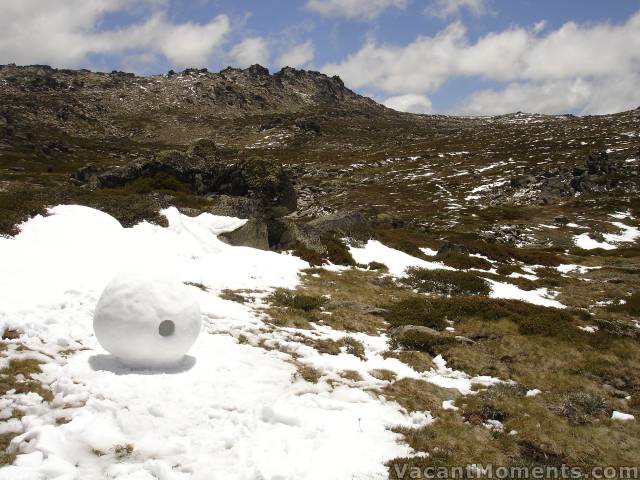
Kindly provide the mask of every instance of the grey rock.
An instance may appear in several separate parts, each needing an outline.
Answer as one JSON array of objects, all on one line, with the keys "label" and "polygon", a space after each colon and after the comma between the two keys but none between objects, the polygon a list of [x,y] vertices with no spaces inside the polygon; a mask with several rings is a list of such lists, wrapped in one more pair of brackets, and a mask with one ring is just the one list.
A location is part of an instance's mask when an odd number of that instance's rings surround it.
[{"label": "grey rock", "polygon": [[534,176],[530,175],[519,175],[519,176],[512,178],[510,181],[511,186],[515,188],[523,187],[536,182],[536,178]]},{"label": "grey rock", "polygon": [[264,250],[269,250],[268,233],[267,224],[263,221],[255,219],[250,219],[241,227],[231,232],[224,233],[218,236],[218,238],[231,245],[238,246],[244,246]]},{"label": "grey rock", "polygon": [[309,222],[308,225],[312,227],[321,234],[329,233],[333,233],[346,236],[351,235],[360,235],[371,231],[371,227],[370,223],[362,213],[349,211],[342,211],[319,217]]},{"label": "grey rock", "polygon": [[299,243],[308,249],[321,254],[326,253],[326,249],[321,240],[321,232],[311,225],[302,223],[298,223],[288,219],[275,219],[269,223],[268,227],[269,235],[269,243],[272,248],[280,250],[287,250],[295,248]]},{"label": "grey rock", "polygon": [[424,335],[439,338],[445,336],[442,332],[436,330],[429,327],[422,326],[408,325],[404,325],[395,328],[391,331],[391,335],[395,338],[399,339],[409,335],[416,334]]},{"label": "grey rock", "polygon": [[262,205],[260,201],[256,199],[245,197],[225,195],[221,195],[214,197],[215,202],[208,212],[218,215],[252,219],[260,217],[262,214]]},{"label": "grey rock", "polygon": [[604,384],[602,388],[615,397],[623,399],[629,396],[629,393],[625,391],[619,389],[613,386],[608,384]]},{"label": "grey rock", "polygon": [[447,241],[438,249],[438,255],[449,253],[458,253],[469,254],[470,252],[468,248],[463,245]]},{"label": "grey rock", "polygon": [[176,150],[163,151],[151,159],[135,160],[125,166],[102,170],[90,165],[79,170],[72,176],[77,180],[88,182],[94,175],[97,188],[113,188],[122,187],[136,179],[153,177],[160,175],[174,178],[191,188],[192,192],[197,195],[212,195],[219,194],[238,197],[245,197],[258,201],[261,215],[268,217],[280,217],[294,211],[297,206],[297,198],[293,180],[285,169],[279,164],[273,161],[253,158],[226,164],[217,158],[215,147],[206,142],[195,143],[190,155]]},{"label": "grey rock", "polygon": [[356,311],[360,313],[374,315],[383,315],[388,312],[388,310],[370,305],[358,302],[346,300],[335,300],[328,303],[327,306],[328,309],[343,308]]},{"label": "grey rock", "polygon": [[465,344],[469,345],[477,343],[473,340],[468,338],[469,337],[459,336],[455,336],[454,339],[459,342]]}]

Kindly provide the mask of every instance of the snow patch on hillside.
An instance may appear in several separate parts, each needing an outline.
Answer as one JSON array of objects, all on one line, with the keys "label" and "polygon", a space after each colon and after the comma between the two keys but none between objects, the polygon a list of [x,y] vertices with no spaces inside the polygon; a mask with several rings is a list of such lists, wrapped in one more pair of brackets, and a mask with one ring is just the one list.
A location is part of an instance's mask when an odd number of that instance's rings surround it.
[{"label": "snow patch on hillside", "polygon": [[349,247],[350,253],[356,262],[362,264],[367,264],[371,262],[379,262],[385,264],[388,268],[390,273],[395,276],[402,276],[408,267],[418,267],[432,270],[435,269],[447,269],[451,270],[453,269],[439,262],[432,262],[420,259],[403,252],[387,246],[376,240],[370,240],[362,247]]},{"label": "snow patch on hillside", "polygon": [[[33,356],[45,362],[38,379],[56,395],[50,406],[36,394],[7,393],[0,404],[3,419],[15,407],[27,412],[21,420],[0,421],[1,430],[19,432],[10,447],[19,454],[14,465],[0,469],[0,479],[99,478],[130,479],[251,479],[258,478],[313,479],[387,478],[385,460],[413,454],[388,425],[423,425],[431,419],[428,414],[409,415],[396,404],[355,386],[331,386],[324,380],[314,385],[297,378],[289,354],[240,343],[233,337],[241,333],[251,338],[275,336],[252,307],[221,299],[217,294],[224,288],[245,288],[265,292],[276,287],[295,288],[300,270],[308,265],[296,257],[224,244],[215,235],[238,227],[244,220],[205,214],[190,219],[172,208],[163,212],[169,222],[168,229],[146,223],[125,229],[109,215],[81,206],[58,206],[22,225],[22,233],[13,239],[0,239],[0,264],[4,267],[0,282],[3,300],[0,310],[0,328],[17,328],[23,333],[5,353],[10,358]],[[201,283],[207,291],[192,286],[201,303],[204,330],[180,367],[163,371],[136,371],[123,368],[116,359],[101,349],[92,332],[92,314],[101,291],[114,274],[125,267],[167,272],[184,281]],[[18,342],[29,351],[17,351]]]}]

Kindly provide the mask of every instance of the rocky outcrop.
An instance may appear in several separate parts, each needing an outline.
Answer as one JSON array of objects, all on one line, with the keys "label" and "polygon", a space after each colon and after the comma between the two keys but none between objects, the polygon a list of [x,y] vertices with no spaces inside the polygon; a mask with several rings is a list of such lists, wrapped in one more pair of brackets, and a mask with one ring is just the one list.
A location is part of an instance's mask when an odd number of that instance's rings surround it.
[{"label": "rocky outcrop", "polygon": [[187,153],[176,150],[162,151],[153,158],[134,161],[124,166],[104,170],[92,165],[85,166],[74,174],[74,178],[95,188],[125,188],[139,182],[147,182],[152,189],[180,190],[186,188],[193,194],[203,196],[221,196],[221,200],[212,208],[215,213],[239,216],[245,218],[257,217],[270,218],[278,218],[294,211],[297,205],[297,198],[293,180],[281,165],[274,161],[252,158],[229,163],[221,161],[217,156],[215,145],[210,141],[198,140],[189,149]]},{"label": "rocky outcrop", "polygon": [[537,175],[526,174],[513,177],[510,182],[511,187],[515,189],[526,189],[537,192],[536,196],[542,204],[554,204],[562,197],[572,196],[579,193],[600,192],[608,191],[616,188],[622,183],[625,167],[623,163],[610,159],[606,150],[589,156],[584,165],[577,166],[572,169],[563,168],[553,171],[547,171]]},{"label": "rocky outcrop", "polygon": [[439,348],[455,343],[462,344],[472,344],[476,342],[466,337],[452,335],[446,332],[442,332],[425,326],[406,325],[397,327],[390,332],[392,342],[396,345],[406,348],[426,351],[432,354],[437,354]]},{"label": "rocky outcrop", "polygon": [[442,245],[438,250],[437,255],[445,255],[449,253],[454,253],[469,254],[470,250],[466,246],[448,241],[445,241]]},{"label": "rocky outcrop", "polygon": [[308,225],[314,228],[321,234],[331,233],[343,236],[360,236],[371,232],[371,225],[368,219],[360,212],[348,211],[342,211],[331,214],[322,216],[310,221]]},{"label": "rocky outcrop", "polygon": [[505,225],[494,225],[491,229],[479,232],[479,236],[490,243],[499,243],[517,246],[523,246],[531,244],[534,242],[534,237],[526,232],[526,226],[514,224],[507,224]]}]

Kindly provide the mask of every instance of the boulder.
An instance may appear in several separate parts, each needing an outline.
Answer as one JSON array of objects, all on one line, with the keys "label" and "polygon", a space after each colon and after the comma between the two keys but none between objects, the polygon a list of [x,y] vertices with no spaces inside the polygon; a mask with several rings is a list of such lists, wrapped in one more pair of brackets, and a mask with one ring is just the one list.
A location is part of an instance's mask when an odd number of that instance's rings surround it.
[{"label": "boulder", "polygon": [[263,250],[269,250],[268,233],[268,229],[267,224],[263,221],[255,219],[250,219],[241,227],[231,232],[223,233],[218,236],[219,239],[231,245],[238,246],[243,246],[255,248]]},{"label": "boulder", "polygon": [[296,210],[297,204],[297,195],[295,191],[293,180],[280,164],[272,161],[257,159],[245,159],[232,166],[231,173],[236,186],[236,194],[244,195],[261,200],[269,216],[277,218],[283,216]]},{"label": "boulder", "polygon": [[207,159],[207,158],[214,159],[218,156],[217,147],[214,141],[209,139],[201,138],[197,139],[191,143],[187,151],[188,155],[191,156]]},{"label": "boulder", "polygon": [[438,249],[437,255],[442,255],[448,253],[456,253],[469,254],[470,250],[466,246],[447,241]]},{"label": "boulder", "polygon": [[300,130],[316,134],[320,134],[321,128],[320,124],[316,120],[303,118],[299,118],[295,120],[295,126],[299,128]]},{"label": "boulder", "polygon": [[262,213],[262,203],[257,199],[238,196],[223,195],[215,196],[215,202],[213,206],[209,208],[209,212],[216,215],[237,217],[244,219],[253,219],[261,217]]},{"label": "boulder", "polygon": [[510,183],[512,187],[517,188],[523,187],[536,182],[536,177],[535,177],[531,175],[520,175],[513,178],[511,178]]},{"label": "boulder", "polygon": [[371,226],[369,222],[362,213],[350,211],[343,211],[319,217],[309,222],[308,225],[319,231],[320,235],[328,233],[336,234],[346,236],[357,236],[371,231]]},{"label": "boulder", "polygon": [[401,347],[411,350],[416,350],[425,351],[434,354],[438,353],[436,348],[451,344],[454,340],[454,338],[431,328],[423,326],[406,325],[395,328],[391,333],[392,342]]},{"label": "boulder", "polygon": [[430,352],[434,352],[435,347],[456,343],[468,345],[475,343],[474,341],[466,337],[460,336],[455,336],[425,326],[406,325],[395,328],[391,332],[391,337],[394,342],[401,346],[411,349],[422,350]]},{"label": "boulder", "polygon": [[324,254],[328,252],[321,239],[321,232],[311,225],[302,223],[297,223],[289,219],[275,219],[268,224],[269,244],[272,249],[281,250],[290,250],[295,248],[300,244],[306,248],[319,254]]},{"label": "boulder", "polygon": [[602,151],[597,154],[593,153],[589,156],[586,163],[586,167],[589,174],[611,173],[617,169],[617,165],[609,160],[608,152]]},{"label": "boulder", "polygon": [[256,202],[239,202],[235,205],[225,198],[226,206],[242,208],[245,212],[232,214],[246,218],[262,216],[268,218],[278,218],[295,211],[297,204],[297,197],[292,179],[287,171],[277,162],[255,158],[226,163],[219,160],[213,142],[200,140],[192,145],[188,153],[175,150],[162,151],[152,158],[131,162],[125,166],[102,170],[90,165],[79,170],[72,177],[85,183],[94,180],[97,188],[115,188],[122,187],[138,179],[149,179],[150,184],[154,187],[154,180],[162,179],[165,185],[169,180],[182,188],[190,188],[194,195],[223,195],[237,197],[245,197]]}]

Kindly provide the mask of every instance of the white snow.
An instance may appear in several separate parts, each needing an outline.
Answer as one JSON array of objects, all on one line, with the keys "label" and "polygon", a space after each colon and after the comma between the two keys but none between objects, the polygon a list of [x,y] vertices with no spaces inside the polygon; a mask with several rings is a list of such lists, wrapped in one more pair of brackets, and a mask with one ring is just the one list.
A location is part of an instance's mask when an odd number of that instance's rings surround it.
[{"label": "white snow", "polygon": [[535,290],[527,291],[523,290],[512,284],[499,282],[489,279],[484,279],[489,282],[492,289],[490,296],[494,298],[510,299],[521,300],[530,303],[543,306],[559,308],[566,308],[563,304],[549,297],[551,293],[545,288],[539,288]]},{"label": "white snow", "polygon": [[490,430],[500,432],[504,431],[504,425],[498,420],[488,419],[483,423],[484,427]]},{"label": "white snow", "polygon": [[534,397],[542,393],[541,390],[537,389],[531,389],[526,392],[526,397]]},{"label": "white snow", "polygon": [[196,340],[201,328],[201,314],[198,301],[191,288],[169,276],[169,272],[161,276],[139,271],[127,271],[119,274],[109,282],[98,302],[94,315],[93,325],[97,340],[107,350],[128,366],[140,368],[153,368],[173,366],[184,360],[184,356]]},{"label": "white snow", "polygon": [[634,218],[629,210],[625,211],[621,211],[608,215],[619,220],[622,220],[627,218],[632,219],[630,218]]},{"label": "white snow", "polygon": [[[286,331],[269,329],[255,309],[268,290],[276,287],[295,288],[300,270],[309,265],[296,257],[224,244],[215,235],[238,227],[244,220],[204,214],[190,219],[173,208],[163,211],[169,222],[168,229],[145,223],[126,229],[105,213],[79,206],[58,206],[47,217],[37,216],[22,226],[22,233],[13,239],[0,238],[0,290],[3,296],[0,308],[0,328],[19,328],[24,352],[18,352],[16,340],[5,353],[8,357],[33,356],[45,362],[38,377],[56,396],[49,406],[36,394],[7,393],[0,404],[0,413],[19,407],[27,414],[20,420],[0,421],[0,429],[22,432],[10,444],[19,454],[14,465],[0,469],[0,479],[180,479],[381,479],[387,476],[385,461],[393,457],[410,455],[414,452],[386,427],[393,425],[423,425],[431,421],[427,412],[409,415],[397,404],[352,385],[311,384],[296,377],[290,354],[253,345],[288,342],[302,354],[299,361],[317,367],[328,376],[337,377],[336,369],[391,368],[405,376],[418,376],[439,385],[471,394],[473,384],[489,385],[498,381],[490,377],[472,377],[447,367],[442,357],[435,357],[433,370],[419,374],[397,360],[383,358],[385,337],[355,336],[367,346],[366,362],[348,354],[324,355],[290,339]],[[206,291],[190,286],[200,304],[204,329],[183,364],[171,370],[135,371],[122,367],[116,358],[101,349],[92,331],[92,314],[100,293],[115,273],[125,269],[173,272],[177,280],[204,284]],[[376,244],[357,253],[390,263],[395,273],[422,261]],[[224,288],[258,291],[247,305],[220,299],[217,294]],[[326,329],[317,335],[345,335]],[[243,345],[236,340],[241,334],[250,340]],[[64,417],[68,423],[55,422]]]},{"label": "white snow", "polygon": [[476,194],[477,193],[491,190],[496,187],[501,186],[507,183],[507,180],[500,180],[495,182],[486,184],[474,188],[468,193],[472,194]]},{"label": "white snow", "polygon": [[597,326],[578,326],[579,329],[588,333],[594,333],[599,330]]},{"label": "white snow", "polygon": [[602,268],[598,266],[590,267],[572,264],[564,264],[558,266],[557,269],[560,273],[564,273],[565,274],[570,272],[575,271],[580,274],[584,274],[591,270],[598,269]]},{"label": "white snow", "polygon": [[442,409],[445,410],[453,410],[455,411],[460,409],[454,405],[455,400],[444,400],[442,404]]},{"label": "white snow", "polygon": [[611,419],[621,421],[628,421],[633,420],[635,419],[634,415],[633,415],[618,411],[613,411]]},{"label": "white snow", "polygon": [[627,242],[633,242],[640,237],[640,230],[636,227],[630,226],[625,224],[621,222],[611,222],[611,224],[621,229],[621,233],[617,234],[613,234],[607,233],[604,234],[605,240],[612,243]]},{"label": "white snow", "polygon": [[405,253],[386,246],[377,240],[369,240],[364,247],[350,247],[349,250],[354,259],[357,263],[366,264],[376,261],[385,264],[388,268],[390,273],[395,276],[401,276],[407,268],[412,266],[430,269],[452,269],[439,262],[430,262],[417,258]]},{"label": "white snow", "polygon": [[589,250],[590,249],[601,248],[607,250],[615,249],[619,243],[634,242],[640,237],[640,230],[636,227],[627,225],[621,222],[610,222],[622,231],[616,234],[608,233],[602,234],[605,240],[604,242],[600,242],[593,239],[586,233],[581,234],[574,237],[574,243],[580,248]]},{"label": "white snow", "polygon": [[599,248],[606,250],[612,250],[616,248],[616,246],[606,242],[600,242],[591,238],[588,233],[584,233],[573,237],[575,242],[576,246],[583,249],[588,250]]}]

